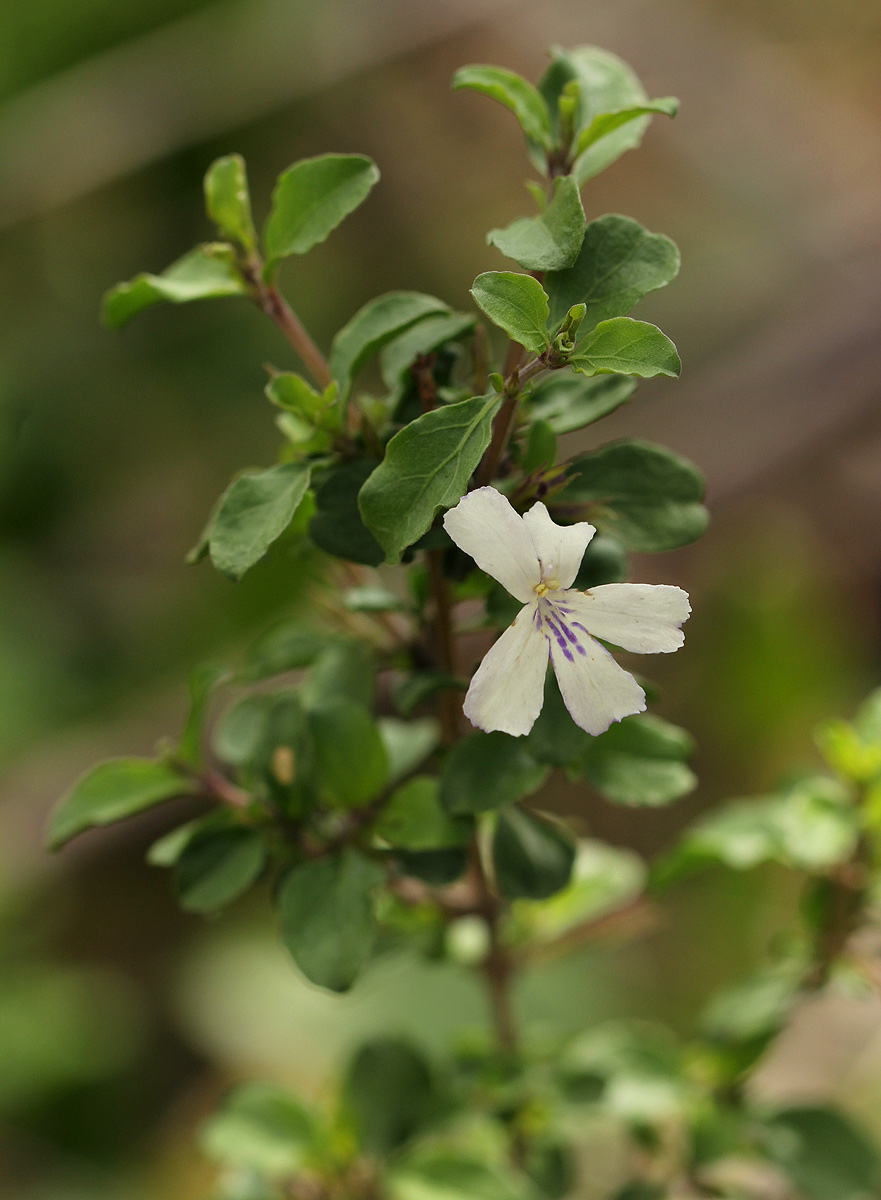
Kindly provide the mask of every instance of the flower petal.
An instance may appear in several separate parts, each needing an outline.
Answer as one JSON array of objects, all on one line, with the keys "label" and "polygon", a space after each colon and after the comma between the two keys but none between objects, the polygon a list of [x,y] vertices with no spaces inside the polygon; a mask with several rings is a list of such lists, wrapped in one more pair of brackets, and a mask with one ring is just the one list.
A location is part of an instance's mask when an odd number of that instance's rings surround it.
[{"label": "flower petal", "polygon": [[534,599],[534,588],[540,581],[540,568],[534,544],[522,517],[517,514],[505,496],[487,485],[468,493],[444,516],[443,523],[448,534],[459,547],[473,558],[477,565],[503,585],[509,593],[525,604]]},{"label": "flower petal", "polygon": [[677,650],[685,640],[680,628],[691,612],[688,594],[680,588],[669,585],[629,584],[608,584],[595,587],[586,592],[570,591],[558,600],[563,609],[572,609],[568,615],[570,623],[583,626],[589,633],[629,651],[640,653],[667,653]]},{"label": "flower petal", "polygon": [[531,535],[541,566],[543,580],[556,580],[559,588],[564,589],[569,588],[575,579],[581,564],[586,547],[596,532],[595,528],[587,522],[581,522],[568,526],[561,526],[555,523],[542,502],[538,502],[522,517]]},{"label": "flower petal", "polygon": [[548,642],[536,619],[536,603],[526,605],[514,622],[491,647],[471,681],[462,709],[471,723],[487,732],[501,731],[517,737],[529,733],[542,707],[548,656]]},{"label": "flower petal", "polygon": [[585,637],[579,640],[577,652],[562,649],[557,643],[551,642],[551,660],[564,702],[574,722],[591,735],[596,736],[606,731],[613,722],[645,710],[645,694],[634,678],[619,665],[605,648],[591,638]]}]

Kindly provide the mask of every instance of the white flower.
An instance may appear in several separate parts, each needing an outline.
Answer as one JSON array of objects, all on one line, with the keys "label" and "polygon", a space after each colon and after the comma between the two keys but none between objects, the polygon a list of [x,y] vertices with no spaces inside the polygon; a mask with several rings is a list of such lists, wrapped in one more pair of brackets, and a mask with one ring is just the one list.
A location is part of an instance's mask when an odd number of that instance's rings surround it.
[{"label": "white flower", "polygon": [[443,519],[451,539],[525,607],[488,652],[472,680],[464,702],[464,713],[477,728],[520,736],[528,734],[542,707],[547,663],[551,661],[566,706],[576,724],[594,736],[606,731],[613,722],[645,710],[645,693],[636,681],[595,638],[601,638],[631,652],[664,653],[678,649],[685,639],[680,627],[691,612],[687,593],[674,585],[609,584],[582,591],[571,589],[594,529],[588,522],[558,527],[540,501],[521,518],[502,494],[488,486],[469,492]]}]

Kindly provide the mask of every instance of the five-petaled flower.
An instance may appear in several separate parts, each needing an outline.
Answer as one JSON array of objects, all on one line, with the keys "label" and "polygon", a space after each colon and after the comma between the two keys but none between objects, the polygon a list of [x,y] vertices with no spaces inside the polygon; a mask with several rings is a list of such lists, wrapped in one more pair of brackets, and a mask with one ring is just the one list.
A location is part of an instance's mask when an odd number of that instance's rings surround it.
[{"label": "five-petaled flower", "polygon": [[598,638],[635,653],[666,653],[678,649],[685,639],[680,627],[691,612],[687,593],[674,585],[608,584],[581,591],[572,588],[586,548],[596,530],[587,522],[559,527],[540,501],[521,517],[502,494],[488,486],[470,492],[444,516],[444,526],[453,541],[525,606],[515,620],[490,649],[471,681],[464,703],[464,713],[477,728],[519,736],[528,734],[542,707],[549,657],[567,708],[576,724],[594,736],[606,731],[613,722],[645,710],[645,693],[632,675],[620,667]]}]

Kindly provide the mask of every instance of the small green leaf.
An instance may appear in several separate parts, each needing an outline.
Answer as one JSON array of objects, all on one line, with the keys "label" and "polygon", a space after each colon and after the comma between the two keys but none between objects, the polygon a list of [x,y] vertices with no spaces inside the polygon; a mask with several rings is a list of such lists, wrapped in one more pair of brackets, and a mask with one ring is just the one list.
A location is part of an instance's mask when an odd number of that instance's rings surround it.
[{"label": "small green leaf", "polygon": [[347,401],[356,377],[365,364],[388,344],[413,326],[429,317],[450,314],[449,306],[434,297],[411,291],[397,291],[384,294],[365,304],[335,336],[331,349],[330,362],[331,374],[338,385],[341,402]]},{"label": "small green leaf", "polygon": [[241,675],[242,680],[251,682],[310,666],[327,647],[330,640],[326,633],[305,627],[302,622],[286,620],[274,625],[258,637],[249,649]]},{"label": "small green leaf", "polygon": [[527,474],[543,469],[549,469],[554,465],[557,455],[557,441],[554,431],[549,423],[539,418],[535,418],[529,428],[526,444],[523,450],[520,465],[523,472]]},{"label": "small green leaf", "polygon": [[296,1098],[275,1084],[251,1083],[236,1088],[226,1097],[221,1111],[206,1122],[200,1132],[200,1143],[205,1153],[213,1160],[227,1166],[251,1169],[271,1178],[287,1178],[295,1175],[302,1169],[308,1148],[314,1137],[314,1123],[311,1115]]},{"label": "small green leaf", "polygon": [[881,1184],[881,1164],[877,1150],[864,1133],[844,1114],[828,1108],[806,1106],[785,1110],[776,1114],[766,1123],[763,1140],[766,1151],[786,1173],[799,1191],[811,1200],[873,1200]]},{"label": "small green leaf", "polygon": [[631,398],[637,385],[634,379],[623,376],[600,376],[591,378],[554,372],[538,384],[534,393],[531,411],[534,418],[546,421],[557,435],[572,432],[589,425],[612,413]]},{"label": "small green leaf", "polygon": [[170,765],[162,761],[140,758],[116,758],[100,763],[86,772],[60,801],[49,819],[48,840],[50,848],[57,849],[77,834],[87,829],[108,824],[136,814],[174,797],[192,794],[195,785]]},{"label": "small green leaf", "polygon": [[246,251],[251,252],[256,248],[257,238],[252,217],[245,163],[240,155],[233,154],[214,160],[205,176],[204,185],[207,213],[217,226],[222,236],[240,244]]},{"label": "small green leaf", "polygon": [[263,692],[245,696],[237,700],[222,713],[212,732],[212,747],[215,754],[224,762],[234,766],[244,766],[253,762],[260,748],[273,703],[273,697]]},{"label": "small green leaf", "polygon": [[353,211],[362,203],[379,178],[379,170],[370,158],[359,155],[326,154],[298,162],[281,174],[273,195],[272,209],[264,232],[264,243],[269,266],[287,256],[305,253],[321,242]]},{"label": "small green leaf", "polygon": [[348,848],[338,855],[305,863],[292,869],[281,884],[278,901],[283,941],[300,969],[314,983],[337,992],[348,991],[372,953],[376,927],[372,893],[384,877],[383,869],[354,849]]},{"label": "small green leaf", "polygon": [[215,689],[229,674],[214,664],[203,664],[191,672],[189,679],[190,706],[183,732],[179,741],[177,755],[180,760],[192,766],[200,766],[202,759],[202,749],[203,727],[208,704]]},{"label": "small green leaf", "polygon": [[526,744],[530,752],[539,762],[558,767],[568,767],[579,762],[594,738],[574,723],[566,707],[554,674],[549,672],[545,685],[544,703],[537,719],[526,738]]},{"label": "small green leaf", "polygon": [[539,216],[532,218],[521,218],[505,229],[491,231],[487,237],[488,243],[493,244],[505,255],[531,271],[559,271],[572,266],[576,260],[585,235],[586,223],[578,187],[573,177],[566,175],[555,180],[552,199]]},{"label": "small green leaf", "polygon": [[422,415],[395,435],[388,444],[385,458],[360,489],[359,506],[365,524],[385,550],[387,563],[399,563],[404,551],[426,533],[439,510],[456,504],[465,492],[469,481],[491,439],[493,419],[501,403],[497,395],[477,397],[438,408]]},{"label": "small green leaf", "polygon": [[522,740],[500,732],[485,733],[478,731],[458,742],[449,752],[441,773],[440,798],[446,811],[453,814],[478,812],[501,807],[537,790],[546,778],[547,768],[537,763]]},{"label": "small green leaf", "polygon": [[581,130],[576,141],[574,153],[579,156],[597,142],[638,118],[655,114],[661,114],[672,118],[676,116],[680,102],[674,97],[664,97],[641,105],[631,106],[613,111],[597,114],[587,126]]},{"label": "small green leaf", "polygon": [[605,733],[591,740],[582,762],[583,775],[613,803],[641,806],[657,806],[667,804],[689,793],[696,786],[697,780],[684,761],[693,753],[693,741],[685,731],[652,715],[630,716],[614,725]]},{"label": "small green leaf", "polygon": [[374,828],[376,833],[394,847],[409,850],[423,850],[436,849],[466,844],[470,837],[473,828],[468,820],[449,817],[439,803],[439,784],[437,778],[428,776],[416,776],[405,783],[392,794]]},{"label": "small green leaf", "polygon": [[235,266],[235,255],[232,247],[224,244],[207,244],[195,248],[159,275],[141,274],[131,281],[119,284],[106,293],[103,301],[102,318],[106,326],[115,329],[121,328],[138,313],[163,301],[178,304],[206,298],[248,294],[247,286]]},{"label": "small green leaf", "polygon": [[513,898],[545,899],[566,887],[569,883],[575,858],[575,844],[560,826],[516,807],[502,809],[499,814],[492,845],[492,857],[496,883],[504,895]]},{"label": "small green leaf", "polygon": [[353,1117],[360,1147],[370,1154],[385,1157],[413,1136],[433,1116],[434,1090],[431,1069],[422,1055],[406,1041],[390,1038],[382,1038],[363,1046],[352,1061],[344,1086],[344,1095],[347,1106]]},{"label": "small green leaf", "polygon": [[515,72],[495,66],[474,64],[462,67],[454,73],[452,85],[453,90],[471,89],[494,99],[513,111],[527,137],[546,148],[550,147],[550,120],[547,105],[535,87]]},{"label": "small green leaf", "polygon": [[[630,67],[615,55],[592,46],[581,46],[568,50],[553,50],[554,60],[540,86],[548,102],[557,108],[559,95],[567,82],[576,81],[578,88],[578,101],[575,128],[576,139],[600,115],[648,104],[648,98],[639,80]],[[638,146],[650,121],[649,115],[630,121],[609,133],[591,146],[577,158],[572,172],[580,186],[610,165],[625,152]]]},{"label": "small green leaf", "polygon": [[312,712],[311,722],[321,786],[333,803],[346,808],[359,807],[374,799],[387,783],[389,776],[389,760],[380,732],[367,708],[351,700],[339,698],[328,702]]},{"label": "small green leaf", "polygon": [[316,513],[309,525],[309,535],[314,544],[324,551],[344,560],[370,566],[378,566],[386,558],[383,549],[363,521],[358,505],[358,496],[366,480],[372,475],[377,465],[373,459],[362,459],[340,465],[326,475],[316,493]]},{"label": "small green leaf", "polygon": [[291,372],[280,372],[273,376],[265,390],[268,399],[286,413],[296,415],[312,430],[335,432],[341,428],[340,408],[336,403],[338,390],[335,383],[331,383],[323,392],[316,391],[299,374]]},{"label": "small green leaf", "polygon": [[370,647],[362,641],[351,639],[336,641],[324,649],[313,664],[300,690],[303,705],[308,709],[320,708],[341,698],[349,699],[369,709],[373,706],[376,670]]},{"label": "small green leaf", "polygon": [[583,327],[589,329],[601,321],[627,315],[644,295],[669,283],[679,273],[680,255],[675,243],[663,235],[651,233],[637,222],[613,213],[596,219],[588,225],[578,257],[569,269],[548,273],[543,282],[550,300],[550,317],[552,328],[561,322],[572,305],[582,302],[588,305]]},{"label": "small green leaf", "polygon": [[696,467],[687,460],[662,447],[637,440],[621,440],[576,459],[570,483],[548,503],[557,519],[590,520],[599,530],[620,542],[626,549],[641,553],[669,550],[696,540],[706,529],[709,517],[703,505],[704,481]]},{"label": "small green leaf", "polygon": [[265,555],[270,546],[288,527],[309,485],[310,474],[308,466],[297,463],[286,463],[261,471],[242,474],[233,481],[224,493],[208,530],[208,542],[212,562],[221,573],[237,581]]},{"label": "small green leaf", "polygon": [[525,1177],[503,1167],[469,1157],[463,1153],[431,1147],[419,1150],[396,1162],[389,1174],[388,1185],[390,1200],[530,1200],[535,1190]]},{"label": "small green leaf", "polygon": [[175,883],[181,906],[188,911],[206,913],[222,908],[247,890],[260,875],[267,861],[267,848],[263,832],[240,827],[221,830],[206,829],[189,838],[176,864]]},{"label": "small green leaf", "polygon": [[646,378],[661,375],[677,378],[681,370],[681,364],[675,345],[654,325],[619,316],[600,323],[581,341],[568,359],[568,365],[574,370],[589,376],[605,373],[634,375]]},{"label": "small green leaf", "polygon": [[512,339],[534,353],[540,354],[549,347],[550,342],[546,327],[549,314],[548,299],[540,283],[531,276],[512,272],[486,272],[475,278],[471,293],[479,308]]},{"label": "small green leaf", "polygon": [[389,782],[394,782],[404,777],[421,765],[425,760],[439,746],[440,736],[439,723],[433,718],[427,718],[405,721],[390,717],[382,717],[377,723],[389,760]]},{"label": "small green leaf", "polygon": [[786,957],[777,962],[766,964],[749,976],[715,996],[707,1007],[700,1020],[701,1032],[704,1037],[717,1044],[725,1045],[754,1042],[764,1044],[781,1030],[798,1000],[809,965],[799,957]]}]

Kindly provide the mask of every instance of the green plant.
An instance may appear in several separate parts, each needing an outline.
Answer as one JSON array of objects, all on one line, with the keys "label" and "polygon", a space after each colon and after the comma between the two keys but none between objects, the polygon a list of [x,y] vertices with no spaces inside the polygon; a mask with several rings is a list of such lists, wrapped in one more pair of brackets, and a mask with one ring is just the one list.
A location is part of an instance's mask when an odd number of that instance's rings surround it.
[{"label": "green plant", "polygon": [[[621,215],[585,220],[580,187],[640,141],[653,114],[675,115],[675,100],[649,100],[630,69],[609,53],[583,47],[555,53],[537,88],[501,67],[465,66],[453,86],[488,94],[516,114],[542,181],[529,184],[539,211],[488,238],[523,270],[479,274],[470,295],[496,329],[428,294],[392,291],[369,302],[337,333],[326,360],[278,288],[280,263],[321,243],[371,192],[380,172],[362,155],[325,155],[295,164],[280,176],[262,238],[255,230],[243,161],[235,155],[215,161],[206,177],[207,210],[223,240],[199,246],[159,276],[144,275],[109,292],[103,314],[113,328],[156,303],[236,296],[252,301],[279,327],[311,376],[270,368],[266,390],[282,439],[278,463],[233,479],[192,553],[236,581],[269,552],[318,563],[313,615],[270,629],[232,670],[203,669],[193,676],[191,712],[181,737],[152,758],[102,762],[74,785],[51,818],[51,845],[183,795],[204,800],[205,811],[155,844],[149,861],[172,871],[182,907],[201,914],[223,909],[260,881],[269,879],[281,937],[300,971],[320,988],[348,990],[383,942],[457,960],[484,980],[493,1034],[457,1047],[440,1063],[404,1040],[371,1041],[355,1054],[334,1102],[320,1110],[259,1081],[236,1089],[204,1130],[204,1149],[224,1167],[219,1194],[229,1200],[390,1196],[398,1200],[498,1200],[597,1192],[576,1153],[587,1129],[605,1121],[626,1148],[621,1178],[602,1194],[620,1199],[763,1195],[739,1167],[746,1160],[819,1200],[877,1194],[877,1156],[844,1116],[826,1109],[763,1110],[743,1084],[802,996],[825,985],[848,958],[869,912],[881,773],[881,724],[875,699],[852,726],[830,725],[821,741],[838,776],[803,779],[778,795],[712,815],[655,871],[655,888],[709,859],[739,870],[769,859],[809,874],[804,925],[757,979],[711,1004],[703,1031],[685,1046],[662,1028],[620,1023],[574,1039],[534,1039],[520,1030],[511,985],[534,962],[565,951],[646,900],[646,868],[630,853],[577,837],[535,799],[552,769],[588,784],[616,805],[668,805],[694,788],[690,735],[645,711],[647,690],[601,644],[637,653],[673,652],[681,643],[688,598],[677,586],[628,584],[628,552],[664,552],[697,539],[708,524],[699,471],[672,451],[639,440],[617,441],[560,462],[557,438],[596,423],[632,398],[636,377],[679,375],[676,347],[658,328],[627,315],[645,294],[672,281],[680,265],[675,244]],[[461,634],[488,642],[504,629],[475,672]],[[216,723],[205,718],[219,692],[228,702]]]}]

